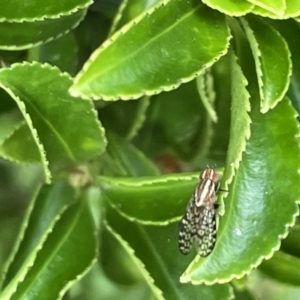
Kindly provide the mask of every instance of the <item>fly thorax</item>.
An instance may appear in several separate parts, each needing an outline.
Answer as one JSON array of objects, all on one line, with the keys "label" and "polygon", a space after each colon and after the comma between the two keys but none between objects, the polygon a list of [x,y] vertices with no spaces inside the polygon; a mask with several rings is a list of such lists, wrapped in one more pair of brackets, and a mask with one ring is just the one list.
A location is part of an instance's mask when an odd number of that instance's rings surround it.
[{"label": "fly thorax", "polygon": [[203,179],[198,185],[195,191],[195,203],[197,207],[203,206],[210,205],[215,195],[215,183],[210,179]]}]

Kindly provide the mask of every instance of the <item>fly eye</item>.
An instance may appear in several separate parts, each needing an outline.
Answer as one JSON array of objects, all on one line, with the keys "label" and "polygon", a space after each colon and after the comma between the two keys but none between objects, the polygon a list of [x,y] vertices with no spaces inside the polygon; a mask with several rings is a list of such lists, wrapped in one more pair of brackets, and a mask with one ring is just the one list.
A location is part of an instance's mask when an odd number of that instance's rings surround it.
[{"label": "fly eye", "polygon": [[209,175],[210,179],[214,182],[217,182],[219,178],[217,173],[215,172],[213,168],[211,168],[210,171],[210,177]]},{"label": "fly eye", "polygon": [[214,172],[213,177],[213,179],[211,179],[215,182],[218,181],[218,174]]}]

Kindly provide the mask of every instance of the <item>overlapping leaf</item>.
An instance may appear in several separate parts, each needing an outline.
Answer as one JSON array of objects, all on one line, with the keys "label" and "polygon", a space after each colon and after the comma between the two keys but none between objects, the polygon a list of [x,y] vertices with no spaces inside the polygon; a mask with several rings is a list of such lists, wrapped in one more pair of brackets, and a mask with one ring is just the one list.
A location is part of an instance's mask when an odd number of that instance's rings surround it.
[{"label": "overlapping leaf", "polygon": [[212,124],[212,130],[213,132],[212,139],[210,142],[210,146],[209,150],[207,154],[207,160],[215,162],[217,166],[223,165],[226,160],[229,139],[230,117],[231,93],[231,83],[230,76],[228,76],[228,71],[231,67],[230,60],[230,55],[226,54],[228,55],[222,57],[211,69],[211,73],[213,78],[213,88],[215,95],[215,111],[218,119],[217,123]]},{"label": "overlapping leaf", "polygon": [[[108,130],[112,130],[120,135],[125,136],[129,139],[133,138],[138,132],[143,125],[146,120],[146,113],[150,103],[150,97],[145,96],[137,101],[119,101],[111,103],[102,108],[98,110],[99,117],[104,127]],[[110,117],[114,115],[114,118]],[[117,118],[118,122],[115,122]]]},{"label": "overlapping leaf", "polygon": [[7,137],[0,146],[0,154],[4,159],[11,160],[16,162],[29,163],[37,163],[41,162],[41,157],[43,160],[43,155],[41,155],[38,149],[34,139],[32,136],[30,129],[26,123],[22,121],[21,126],[18,126],[12,134]]},{"label": "overlapping leaf", "polygon": [[126,0],[122,2],[122,3],[119,7],[119,9],[116,15],[115,15],[113,23],[110,29],[110,35],[119,29],[127,23],[136,17],[148,8],[155,3],[156,3],[160,0],[153,0],[149,1],[145,0]]},{"label": "overlapping leaf", "polygon": [[300,57],[298,54],[298,43],[297,41],[300,34],[300,28],[298,23],[294,20],[290,20],[286,21],[274,21],[271,23],[280,33],[285,39],[289,47],[291,53],[292,63],[293,68],[292,71],[291,82],[289,88],[288,93],[287,93],[293,104],[296,108],[299,114],[300,112]]},{"label": "overlapping leaf", "polygon": [[4,140],[12,134],[22,123],[22,118],[20,112],[16,111],[17,110],[12,110],[12,111],[4,113],[1,114],[0,119],[0,144],[2,144]]},{"label": "overlapping leaf", "polygon": [[224,13],[231,16],[241,16],[246,14],[250,12],[254,6],[255,5],[250,2],[252,1],[238,0],[233,1],[229,0],[204,0],[203,3],[214,9],[216,9],[223,13]]},{"label": "overlapping leaf", "polygon": [[[153,279],[150,275],[148,270],[145,267],[140,259],[135,255],[134,251],[126,241],[116,232],[107,224],[106,225],[103,233],[104,237],[103,242],[115,242],[115,244],[119,245],[123,248],[124,252],[122,259],[128,269],[128,266],[134,267],[132,271],[136,276],[140,277],[136,280],[144,280],[149,287],[152,293],[156,299],[161,300],[165,300],[160,289],[156,286]],[[122,275],[122,268],[125,267],[121,264],[117,271],[110,263],[114,263],[113,256],[109,256],[113,253],[111,251],[108,255],[102,256],[102,264],[105,271],[106,269],[106,274],[110,275],[115,281],[119,282]],[[127,282],[123,283],[124,284],[128,283],[129,278],[128,273],[126,278]],[[111,260],[109,262],[107,258]],[[104,249],[106,248],[104,244]],[[123,260],[126,259],[126,262]]]},{"label": "overlapping leaf", "polygon": [[178,280],[181,271],[188,261],[190,257],[183,257],[177,248],[177,241],[176,237],[177,223],[166,226],[143,226],[137,223],[129,221],[119,215],[113,210],[109,210],[108,221],[111,227],[127,241],[134,250],[136,255],[143,263],[154,280],[155,285],[162,291],[165,299],[181,300],[188,299],[224,300],[233,298],[231,287],[226,284],[222,285],[208,286],[203,285],[200,287],[189,285],[181,285]]},{"label": "overlapping leaf", "polygon": [[[1,88],[11,95],[11,97],[15,100],[29,127],[34,140],[39,150],[45,168],[49,160],[51,170],[57,170],[97,156],[104,150],[105,144],[103,130],[96,118],[92,103],[89,101],[83,101],[70,97],[66,91],[71,82],[71,80],[67,74],[61,74],[58,69],[45,65],[36,64],[17,64],[9,69],[2,69],[0,72],[0,82]],[[23,136],[24,142],[19,136],[13,143],[14,147],[21,149],[26,143],[27,136]],[[20,151],[17,153],[23,157],[25,162],[27,160],[26,151],[20,153]],[[13,152],[6,152],[6,156],[13,155]],[[79,125],[78,121],[79,119],[83,121]],[[12,145],[11,140],[6,142]],[[5,144],[1,149],[5,148]]]},{"label": "overlapping leaf", "polygon": [[[42,20],[46,18],[51,19],[58,18],[64,15],[69,15],[80,9],[85,8],[93,2],[90,0],[63,0],[58,3],[48,0],[41,2],[37,0],[33,0],[25,2],[17,0],[12,0],[8,2],[0,2],[0,21],[19,22],[26,20],[27,21],[33,21]],[[15,8],[18,7],[18,9]]]},{"label": "overlapping leaf", "polygon": [[300,286],[300,259],[294,256],[285,253],[278,250],[271,259],[263,262],[259,268],[259,270],[271,277],[281,282],[293,285]]},{"label": "overlapping leaf", "polygon": [[55,40],[45,44],[41,45],[38,49],[38,58],[39,62],[57,66],[62,72],[66,72],[71,75],[75,75],[78,64],[79,57],[78,59],[79,46],[76,40],[73,32],[71,32]]},{"label": "overlapping leaf", "polygon": [[0,296],[0,300],[9,299],[57,299],[61,298],[64,292],[81,273],[85,272],[94,260],[96,253],[96,242],[94,232],[94,226],[92,218],[84,201],[76,202],[74,192],[65,182],[59,182],[52,186],[47,186],[42,189],[29,212],[28,219],[19,237],[21,241],[10,265],[4,285],[4,289]]},{"label": "overlapping leaf", "polygon": [[183,213],[187,202],[196,184],[199,180],[198,178],[199,174],[179,174],[175,175],[164,175],[159,177],[119,178],[111,178],[102,176],[98,178],[98,182],[105,194],[114,206],[124,214],[130,218],[138,220],[145,223],[153,223],[162,224],[174,219],[178,219]]},{"label": "overlapping leaf", "polygon": [[11,255],[11,262],[5,276],[5,281],[3,285],[6,286],[16,275],[22,267],[22,263],[30,256],[33,261],[38,249],[46,238],[54,225],[56,217],[60,215],[68,206],[75,202],[75,196],[74,192],[68,184],[64,180],[56,183],[53,187],[46,186],[38,190],[35,196],[32,200],[25,219],[22,225],[22,229],[19,235],[14,251]]},{"label": "overlapping leaf", "polygon": [[216,247],[211,255],[204,260],[194,261],[188,268],[181,280],[185,282],[190,281],[197,283],[227,282],[233,278],[240,278],[261,262],[264,258],[272,256],[274,251],[279,248],[281,238],[287,235],[287,227],[293,225],[295,221],[295,216],[298,212],[296,201],[299,200],[299,175],[297,171],[299,167],[299,146],[296,137],[299,133],[294,110],[286,98],[275,108],[263,116],[259,111],[259,105],[257,100],[252,102],[252,108],[250,116],[253,122],[251,129],[251,136],[246,146],[246,150],[243,155],[241,163],[229,188],[229,192],[225,206],[225,215],[221,218]]},{"label": "overlapping leaf", "polygon": [[102,155],[102,173],[106,175],[119,176],[150,176],[160,174],[156,167],[145,155],[132,145],[125,139],[109,131],[107,135],[108,140],[108,144],[106,153]]},{"label": "overlapping leaf", "polygon": [[77,26],[84,16],[86,11],[82,9],[77,11],[70,15],[67,15],[57,19],[46,19],[38,21],[31,22],[27,22],[19,23],[6,21],[0,22],[0,49],[8,50],[12,50],[27,49],[39,44],[44,43],[60,36],[67,33],[73,28]]},{"label": "overlapping leaf", "polygon": [[247,0],[252,3],[253,3],[258,6],[265,9],[270,11],[276,14],[283,14],[286,6],[286,0]]},{"label": "overlapping leaf", "polygon": [[[282,6],[282,1],[281,4],[281,8],[275,9],[276,10],[269,9],[267,5],[261,6],[256,5],[253,9],[252,12],[255,14],[260,15],[264,17],[268,17],[274,19],[286,19],[299,16],[300,12],[300,8],[299,1],[297,0],[288,0],[284,2],[284,6]],[[269,4],[271,3],[272,4],[270,1]],[[275,4],[276,6],[276,1]]]},{"label": "overlapping leaf", "polygon": [[[147,154],[151,157],[155,157],[164,151],[171,150],[181,158],[189,161],[199,159],[207,153],[211,140],[211,133],[212,121],[204,107],[203,103],[204,99],[201,99],[195,80],[188,83],[181,85],[178,89],[152,97],[149,108],[147,112],[145,122],[140,132],[134,140],[135,144]],[[178,112],[181,112],[179,119]]]},{"label": "overlapping leaf", "polygon": [[272,108],[284,97],[289,85],[289,79],[291,72],[291,65],[290,54],[285,40],[270,26],[259,18],[249,15],[243,23],[247,36],[249,40],[255,61],[258,81],[260,89],[261,105],[261,112],[265,113],[271,108]]}]

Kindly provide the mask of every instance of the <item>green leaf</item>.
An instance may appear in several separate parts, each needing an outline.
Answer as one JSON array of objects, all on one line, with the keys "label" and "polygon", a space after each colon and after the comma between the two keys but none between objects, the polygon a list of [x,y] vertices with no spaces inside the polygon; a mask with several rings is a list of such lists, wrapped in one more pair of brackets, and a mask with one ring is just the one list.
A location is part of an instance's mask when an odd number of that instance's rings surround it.
[{"label": "green leaf", "polygon": [[[164,151],[171,150],[183,159],[188,160],[196,159],[206,154],[211,140],[211,130],[212,122],[200,98],[195,80],[188,83],[181,85],[178,89],[152,97],[150,105],[146,115],[146,120],[141,130],[134,141],[136,145],[151,157],[161,154]],[[177,116],[180,111],[180,118]]]},{"label": "green leaf", "polygon": [[105,154],[101,157],[102,169],[103,169],[102,173],[106,175],[117,176],[145,176],[157,175],[160,173],[156,167],[145,155],[132,145],[125,139],[120,137],[112,132],[108,132],[107,137],[108,141],[108,145]]},{"label": "green leaf", "polygon": [[297,224],[291,228],[288,235],[286,239],[283,240],[280,250],[284,252],[300,258],[300,225],[299,223],[295,223]]},{"label": "green leaf", "polygon": [[[25,21],[42,20],[45,18],[58,18],[64,15],[69,15],[81,9],[85,8],[93,2],[90,0],[60,0],[59,4],[50,0],[44,0],[42,3],[38,0],[32,0],[28,2],[25,2],[17,0],[12,0],[6,3],[2,2],[0,4],[0,20],[13,22],[14,21]],[[18,9],[15,8],[18,7]]]},{"label": "green leaf", "polygon": [[270,277],[279,281],[283,283],[300,286],[300,259],[294,256],[278,251],[274,255],[270,260],[265,261],[260,265],[259,270]]},{"label": "green leaf", "polygon": [[246,289],[235,289],[234,292],[235,300],[255,300],[256,298]]},{"label": "green leaf", "polygon": [[251,285],[251,289],[254,295],[256,295],[256,299],[262,295],[263,295],[263,299],[282,300],[282,299],[289,300],[293,300],[297,299],[300,292],[300,286],[293,286],[278,282],[267,276],[266,276],[261,272],[254,270],[252,275],[249,279],[249,285]]},{"label": "green leaf", "polygon": [[199,76],[196,80],[197,82],[197,86],[199,94],[201,97],[204,106],[211,120],[215,123],[217,122],[217,117],[214,105],[215,105],[215,93],[213,87],[213,78],[211,73],[209,72],[205,72]]},{"label": "green leaf", "polygon": [[[146,113],[149,106],[150,100],[148,96],[145,96],[137,101],[120,101],[112,102],[102,108],[98,110],[99,118],[106,129],[112,130],[123,136],[127,137],[128,139],[132,139],[138,132],[142,126],[146,118]],[[118,122],[115,122],[117,118]],[[110,116],[114,116],[113,118]]]},{"label": "green leaf", "polygon": [[75,280],[79,280],[89,269],[95,260],[97,248],[92,217],[85,202],[81,201],[67,209],[62,215],[49,235],[39,251],[33,264],[23,280],[18,284],[17,289],[11,296],[6,297],[12,290],[10,284],[0,297],[0,299],[8,299],[12,300],[23,299],[61,299],[66,290],[73,284]]},{"label": "green leaf", "polygon": [[[146,281],[149,285],[153,284],[153,279],[150,277],[141,261],[137,259],[132,248],[124,241],[120,235],[118,235],[105,221],[105,226],[102,226],[101,230],[100,245],[102,254],[99,258],[100,265],[103,270],[108,278],[117,284],[124,285],[128,286],[133,285],[137,282]],[[161,298],[161,292],[157,291],[160,296]],[[114,268],[117,263],[118,268]]]},{"label": "green leaf", "polygon": [[211,65],[227,52],[230,35],[223,15],[210,9],[198,2],[175,0],[161,2],[154,6],[117,32],[98,49],[93,54],[82,70],[77,76],[73,85],[70,89],[71,94],[75,96],[81,95],[86,98],[101,98],[105,100],[128,99],[137,98],[145,94],[150,95],[174,89],[184,82],[190,81],[204,69]]},{"label": "green leaf", "polygon": [[286,3],[285,15],[287,18],[296,17],[300,15],[300,6],[298,0],[288,0],[290,1],[286,1],[285,5]]},{"label": "green leaf", "polygon": [[27,59],[27,52],[25,51],[20,50],[18,51],[10,51],[0,50],[0,55],[2,62],[6,65],[10,65],[17,62],[22,62]]},{"label": "green leaf", "polygon": [[136,256],[141,260],[152,277],[156,286],[162,291],[165,298],[174,300],[178,299],[182,300],[187,299],[224,300],[233,298],[231,287],[226,284],[220,285],[195,287],[191,285],[181,285],[178,280],[179,275],[182,269],[188,262],[189,256],[184,257],[179,252],[177,244],[176,233],[178,224],[174,223],[167,226],[143,226],[137,223],[129,221],[117,214],[114,210],[108,209],[108,223],[121,237],[129,243],[130,247],[134,249]]},{"label": "green leaf", "polygon": [[211,69],[211,73],[213,80],[213,88],[215,95],[215,111],[218,119],[217,123],[212,123],[212,129],[213,135],[210,142],[210,147],[207,154],[207,161],[211,161],[218,165],[224,165],[224,161],[226,161],[227,152],[229,140],[230,116],[231,94],[231,79],[228,75],[228,71],[231,67],[230,61],[231,55],[230,51],[220,59],[217,63],[213,65]]},{"label": "green leaf", "polygon": [[127,23],[136,17],[141,13],[151,6],[154,3],[158,2],[159,0],[148,1],[146,0],[123,0],[120,6],[119,5],[119,9],[114,18],[113,23],[110,29],[110,35],[119,29]]},{"label": "green leaf", "polygon": [[35,142],[31,134],[30,129],[26,123],[24,123],[12,133],[3,143],[0,147],[0,156],[8,160],[11,160],[15,162],[29,163],[33,162],[35,163],[39,163],[41,159],[41,156],[39,152]]},{"label": "green leaf", "polygon": [[277,13],[272,12],[261,7],[257,6],[254,7],[252,11],[253,14],[261,15],[261,16],[270,18],[275,19],[286,19],[299,16],[300,12],[299,0],[289,0],[285,2],[285,7],[284,11],[281,11]]},{"label": "green leaf", "polygon": [[41,63],[49,63],[50,65],[54,65],[58,67],[62,72],[66,72],[72,75],[74,75],[76,72],[78,64],[78,45],[74,36],[73,31],[59,38],[46,44],[41,45],[38,49],[37,60]]},{"label": "green leaf", "polygon": [[5,273],[5,280],[2,286],[6,287],[15,277],[19,280],[24,276],[30,267],[48,235],[53,229],[53,227],[57,220],[66,209],[70,205],[75,203],[75,194],[73,189],[68,185],[66,181],[60,181],[52,186],[45,186],[41,189],[38,192],[32,200],[29,207],[15,246],[10,258],[9,261],[11,261],[7,271]]},{"label": "green leaf", "polygon": [[[64,168],[92,158],[100,154],[104,150],[105,142],[103,130],[96,117],[92,103],[89,101],[83,101],[73,98],[67,94],[67,88],[71,83],[71,79],[66,73],[62,74],[58,69],[45,64],[41,65],[37,63],[30,64],[26,63],[22,64],[15,64],[9,69],[3,68],[0,72],[0,85],[17,103],[30,129],[34,139],[39,148],[40,156],[45,155],[44,161],[49,161],[51,170],[56,171]],[[22,149],[22,140],[18,139],[20,149]],[[26,152],[24,151],[24,159],[26,161]],[[80,124],[77,120],[81,120]]]},{"label": "green leaf", "polygon": [[210,7],[230,16],[241,16],[246,14],[250,12],[254,6],[255,5],[247,1],[243,0],[203,0],[203,4],[204,3]]},{"label": "green leaf", "polygon": [[72,29],[76,27],[83,18],[86,11],[83,8],[69,15],[64,16],[57,19],[44,19],[39,21],[31,22],[26,21],[21,23],[6,21],[0,22],[0,49],[7,50],[14,50],[27,49],[32,47],[49,41],[62,35],[68,33]]},{"label": "green leaf", "polygon": [[298,44],[297,40],[300,34],[300,30],[299,25],[295,20],[289,20],[285,21],[274,21],[270,24],[275,27],[285,39],[288,44],[291,54],[293,68],[290,83],[289,89],[287,94],[296,108],[299,114],[300,112],[300,58],[298,50]]},{"label": "green leaf", "polygon": [[283,14],[286,6],[286,2],[288,2],[289,1],[281,0],[246,0],[258,6],[276,14],[281,15]]},{"label": "green leaf", "polygon": [[111,300],[115,299],[130,300],[141,300],[150,299],[151,293],[148,287],[145,283],[140,281],[133,285],[128,286],[120,285],[108,279],[105,274],[98,264],[95,264],[91,270],[79,281],[74,284],[68,292],[67,297],[63,298],[65,300],[71,299],[74,300],[99,300],[99,295],[101,295],[101,299]]},{"label": "green leaf", "polygon": [[[299,199],[300,188],[298,184],[300,179],[297,171],[300,167],[299,158],[300,151],[297,137],[299,133],[298,125],[295,119],[296,114],[286,98],[272,110],[265,114],[259,113],[259,104],[257,99],[252,99],[252,109],[250,115],[252,121],[251,136],[247,143],[240,165],[230,186],[228,196],[225,201],[225,215],[220,219],[216,245],[212,254],[205,259],[197,259],[190,265],[181,279],[184,282],[203,283],[227,282],[234,278],[240,278],[249,272],[253,268],[259,265],[264,258],[270,258],[280,245],[280,240],[288,234],[288,226],[292,226],[298,213],[298,207],[295,200]],[[282,162],[284,162],[284,172],[283,167]]]},{"label": "green leaf", "polygon": [[1,113],[0,118],[0,146],[4,141],[6,139],[20,126],[22,119],[20,112],[16,110],[11,110],[11,111],[3,113]]},{"label": "green leaf", "polygon": [[[236,60],[235,53],[231,52],[231,63],[230,67],[231,71],[231,97],[232,95],[231,112],[230,138],[226,161],[226,167],[224,173],[222,187],[224,190],[228,190],[228,185],[232,182],[233,178],[242,158],[242,154],[246,146],[246,141],[250,136],[250,126],[251,120],[249,116],[250,108],[250,104],[249,102],[250,96],[247,89],[248,82]],[[227,195],[227,193],[221,193],[219,198],[222,205],[219,214],[223,215],[222,208],[224,204],[224,199]]]},{"label": "green leaf", "polygon": [[99,185],[102,189],[105,196],[107,196],[111,204],[123,214],[132,219],[145,223],[165,224],[172,220],[177,219],[182,216],[187,202],[191,195],[199,179],[199,174],[172,174],[153,177],[121,178],[112,178],[102,176],[98,178]]},{"label": "green leaf", "polygon": [[[133,276],[138,276],[140,277],[135,279],[140,280],[144,280],[151,290],[156,299],[161,300],[166,299],[162,296],[162,292],[154,283],[154,281],[143,264],[137,256],[136,258],[134,251],[127,242],[123,240],[121,236],[117,233],[106,223],[105,230],[106,234],[109,234],[110,240],[113,240],[117,245],[120,244],[124,251],[122,258],[123,263],[126,262],[125,266],[120,266],[121,268],[115,272],[114,267],[114,262],[111,266],[109,263],[113,261],[108,261],[106,255],[104,258],[102,255],[102,264],[109,264],[105,269],[109,272],[110,276],[115,278],[115,280],[120,281],[120,277],[122,274],[122,267],[126,267],[128,269],[133,267],[135,268],[131,271],[135,273]],[[128,281],[128,272],[126,280]],[[126,284],[124,281],[122,284]],[[118,278],[115,277],[118,276]]]},{"label": "green leaf", "polygon": [[249,16],[244,20],[242,22],[249,40],[255,61],[258,80],[260,89],[261,105],[261,112],[265,113],[270,109],[276,106],[277,103],[284,97],[289,85],[289,78],[291,74],[291,63],[290,54],[286,42],[276,30],[272,27],[260,19],[254,16]]},{"label": "green leaf", "polygon": [[[254,59],[252,51],[250,46],[249,41],[241,24],[241,22],[233,18],[227,19],[233,36],[232,43],[232,47],[238,59],[238,64],[241,67],[243,76],[246,78],[247,88],[246,88],[251,97],[255,97],[255,98],[259,97],[259,90],[257,77],[257,73]],[[233,78],[232,77],[230,86],[231,90],[233,85],[235,85]]]}]

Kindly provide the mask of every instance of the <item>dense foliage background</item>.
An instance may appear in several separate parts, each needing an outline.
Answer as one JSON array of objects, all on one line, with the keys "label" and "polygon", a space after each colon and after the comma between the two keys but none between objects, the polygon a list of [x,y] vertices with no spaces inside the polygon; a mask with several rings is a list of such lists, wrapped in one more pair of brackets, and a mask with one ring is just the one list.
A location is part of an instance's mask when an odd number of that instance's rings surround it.
[{"label": "dense foliage background", "polygon": [[[0,249],[1,287],[0,299],[89,299],[206,299],[298,299],[300,294],[300,224],[297,219],[300,196],[299,158],[300,60],[300,5],[298,0],[189,0],[156,0],[93,1],[88,0],[30,1],[11,0],[0,3],[0,179]],[[217,241],[213,252],[205,259],[198,257],[195,252],[183,257],[177,247],[177,225],[197,182],[199,174],[207,165],[214,166],[221,177],[221,188],[226,191],[218,194],[219,211]]]}]

